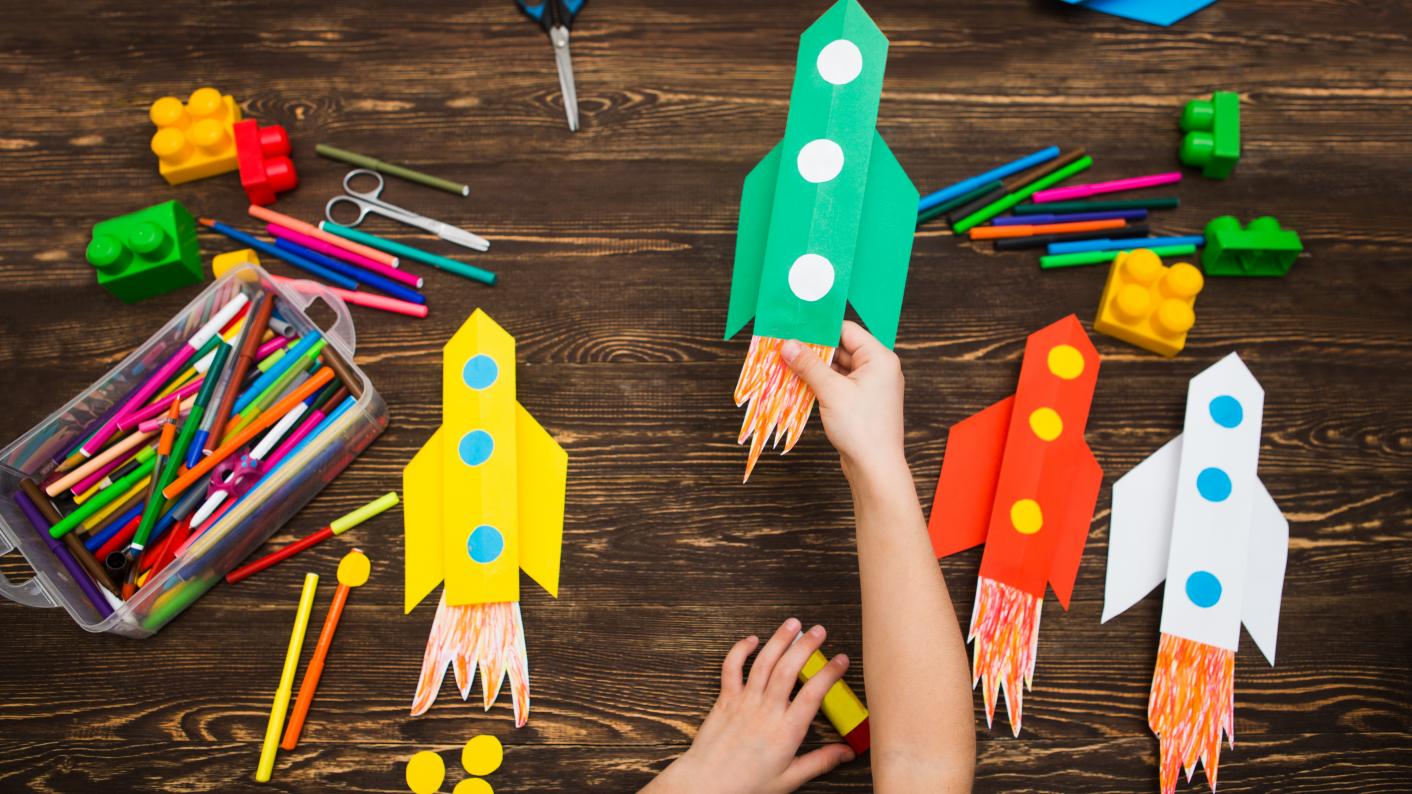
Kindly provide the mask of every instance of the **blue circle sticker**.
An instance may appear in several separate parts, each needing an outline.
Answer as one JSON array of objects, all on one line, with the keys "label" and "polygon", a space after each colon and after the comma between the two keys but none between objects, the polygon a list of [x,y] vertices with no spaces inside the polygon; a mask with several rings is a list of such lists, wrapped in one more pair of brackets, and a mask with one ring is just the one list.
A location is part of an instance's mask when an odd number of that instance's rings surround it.
[{"label": "blue circle sticker", "polygon": [[1230,429],[1236,428],[1243,421],[1243,409],[1240,402],[1234,397],[1230,395],[1220,395],[1211,400],[1208,407],[1211,418],[1220,426]]},{"label": "blue circle sticker", "polygon": [[504,539],[500,531],[491,525],[479,525],[470,533],[467,544],[468,553],[471,559],[477,563],[486,564],[494,562],[502,554],[504,547]]},{"label": "blue circle sticker", "polygon": [[498,377],[498,366],[492,358],[484,354],[477,354],[469,359],[463,368],[463,381],[471,388],[478,391],[488,388],[494,384]]},{"label": "blue circle sticker", "polygon": [[1210,467],[1203,470],[1197,475],[1196,484],[1198,491],[1203,498],[1210,502],[1221,502],[1230,496],[1232,489],[1232,485],[1229,475],[1220,468]]},{"label": "blue circle sticker", "polygon": [[1214,574],[1204,570],[1200,570],[1193,573],[1187,578],[1185,586],[1186,594],[1193,604],[1202,608],[1210,608],[1217,604],[1221,598],[1222,588],[1220,581]]},{"label": "blue circle sticker", "polygon": [[466,465],[474,467],[485,463],[491,456],[494,450],[494,440],[488,432],[479,429],[468,432],[464,435],[458,445],[458,452],[461,459]]}]

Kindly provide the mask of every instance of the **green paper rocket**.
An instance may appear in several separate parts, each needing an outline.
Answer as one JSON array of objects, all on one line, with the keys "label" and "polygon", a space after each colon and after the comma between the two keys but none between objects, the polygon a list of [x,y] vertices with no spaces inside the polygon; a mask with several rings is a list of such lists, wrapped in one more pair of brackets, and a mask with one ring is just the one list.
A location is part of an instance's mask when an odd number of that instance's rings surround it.
[{"label": "green paper rocket", "polygon": [[895,341],[920,195],[875,128],[889,42],[856,0],[840,0],[802,34],[784,139],[750,172],[743,185],[736,250],[725,338],[730,339],[754,317],[754,336],[799,340],[820,345],[837,346],[846,302],[851,303],[869,330],[889,348]]}]

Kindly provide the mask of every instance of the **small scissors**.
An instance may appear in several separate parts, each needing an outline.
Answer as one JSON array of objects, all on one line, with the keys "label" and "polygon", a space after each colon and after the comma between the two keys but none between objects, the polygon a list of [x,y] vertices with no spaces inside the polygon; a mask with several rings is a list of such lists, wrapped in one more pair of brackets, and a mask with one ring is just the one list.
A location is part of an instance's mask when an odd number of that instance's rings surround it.
[{"label": "small scissors", "polygon": [[[380,199],[385,184],[382,176],[374,170],[356,169],[349,172],[343,180],[344,195],[334,196],[326,205],[326,217],[329,222],[349,226],[357,226],[372,212],[430,232],[444,240],[478,251],[487,251],[491,245],[487,240],[470,232],[390,204]],[[334,208],[342,202],[348,202],[358,208],[358,215],[350,221],[341,221],[334,217]],[[352,187],[353,180],[362,176],[370,177],[377,182],[371,191],[359,191]]]},{"label": "small scissors", "polygon": [[540,24],[549,35],[554,51],[569,130],[576,132],[579,128],[579,116],[577,96],[569,45],[569,28],[586,0],[516,0],[517,5],[525,13]]}]

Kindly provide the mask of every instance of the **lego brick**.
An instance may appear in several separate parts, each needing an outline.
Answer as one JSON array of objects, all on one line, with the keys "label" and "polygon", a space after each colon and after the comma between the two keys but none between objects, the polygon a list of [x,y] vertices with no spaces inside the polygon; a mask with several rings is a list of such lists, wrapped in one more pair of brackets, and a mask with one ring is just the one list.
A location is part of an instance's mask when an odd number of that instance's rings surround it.
[{"label": "lego brick", "polygon": [[103,221],[95,225],[86,253],[86,260],[96,268],[98,284],[127,304],[202,282],[203,277],[194,217],[177,201],[168,201],[130,214]]},{"label": "lego brick", "polygon": [[196,90],[185,105],[175,97],[162,97],[152,104],[149,115],[157,130],[151,141],[151,150],[158,157],[159,172],[169,184],[175,185],[234,171],[238,166],[233,127],[241,118],[240,109],[231,95],[221,95],[216,88],[204,87]]},{"label": "lego brick", "polygon": [[1240,119],[1239,96],[1235,92],[1215,91],[1210,101],[1198,99],[1187,103],[1181,116],[1180,127],[1185,134],[1180,149],[1180,161],[1186,165],[1202,168],[1204,177],[1221,180],[1228,178],[1240,158]]},{"label": "lego brick", "polygon": [[1303,248],[1301,240],[1295,231],[1282,228],[1276,218],[1267,216],[1254,219],[1245,228],[1234,216],[1222,216],[1212,220],[1205,229],[1206,244],[1202,257],[1202,265],[1206,275],[1279,277],[1287,274]]},{"label": "lego brick", "polygon": [[1147,248],[1121,254],[1113,261],[1094,324],[1095,330],[1167,357],[1175,356],[1184,347],[1188,332],[1195,322],[1194,303],[1204,284],[1201,272],[1189,263],[1178,263],[1170,267],[1163,266],[1159,257]]},{"label": "lego brick", "polygon": [[268,205],[275,201],[277,194],[295,188],[299,182],[290,155],[291,148],[286,129],[280,125],[260,126],[252,118],[235,123],[233,130],[241,183],[251,203],[258,205]]}]

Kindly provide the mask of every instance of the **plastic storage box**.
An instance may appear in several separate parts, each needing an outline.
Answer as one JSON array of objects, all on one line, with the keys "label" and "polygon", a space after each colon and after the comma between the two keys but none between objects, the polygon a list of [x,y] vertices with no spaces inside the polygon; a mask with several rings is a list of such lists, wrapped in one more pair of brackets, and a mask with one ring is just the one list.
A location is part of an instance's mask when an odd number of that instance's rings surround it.
[{"label": "plastic storage box", "polygon": [[[245,264],[231,270],[190,303],[177,316],[104,377],[0,452],[0,555],[17,548],[35,572],[33,578],[18,584],[0,575],[0,595],[29,607],[63,607],[81,627],[92,632],[107,632],[135,638],[151,636],[234,569],[311,500],[388,425],[387,406],[365,375],[352,364],[355,341],[354,325],[345,304],[329,290],[312,282],[298,282],[298,291],[275,283],[261,267]],[[260,290],[276,295],[276,314],[301,334],[319,330],[362,388],[356,403],[308,445],[295,453],[191,543],[175,560],[106,618],[101,615],[13,500],[22,478],[44,479],[96,421],[101,419],[196,330],[214,310],[243,290],[252,297]],[[330,329],[319,329],[304,311],[316,300],[325,300],[337,318]]]}]

